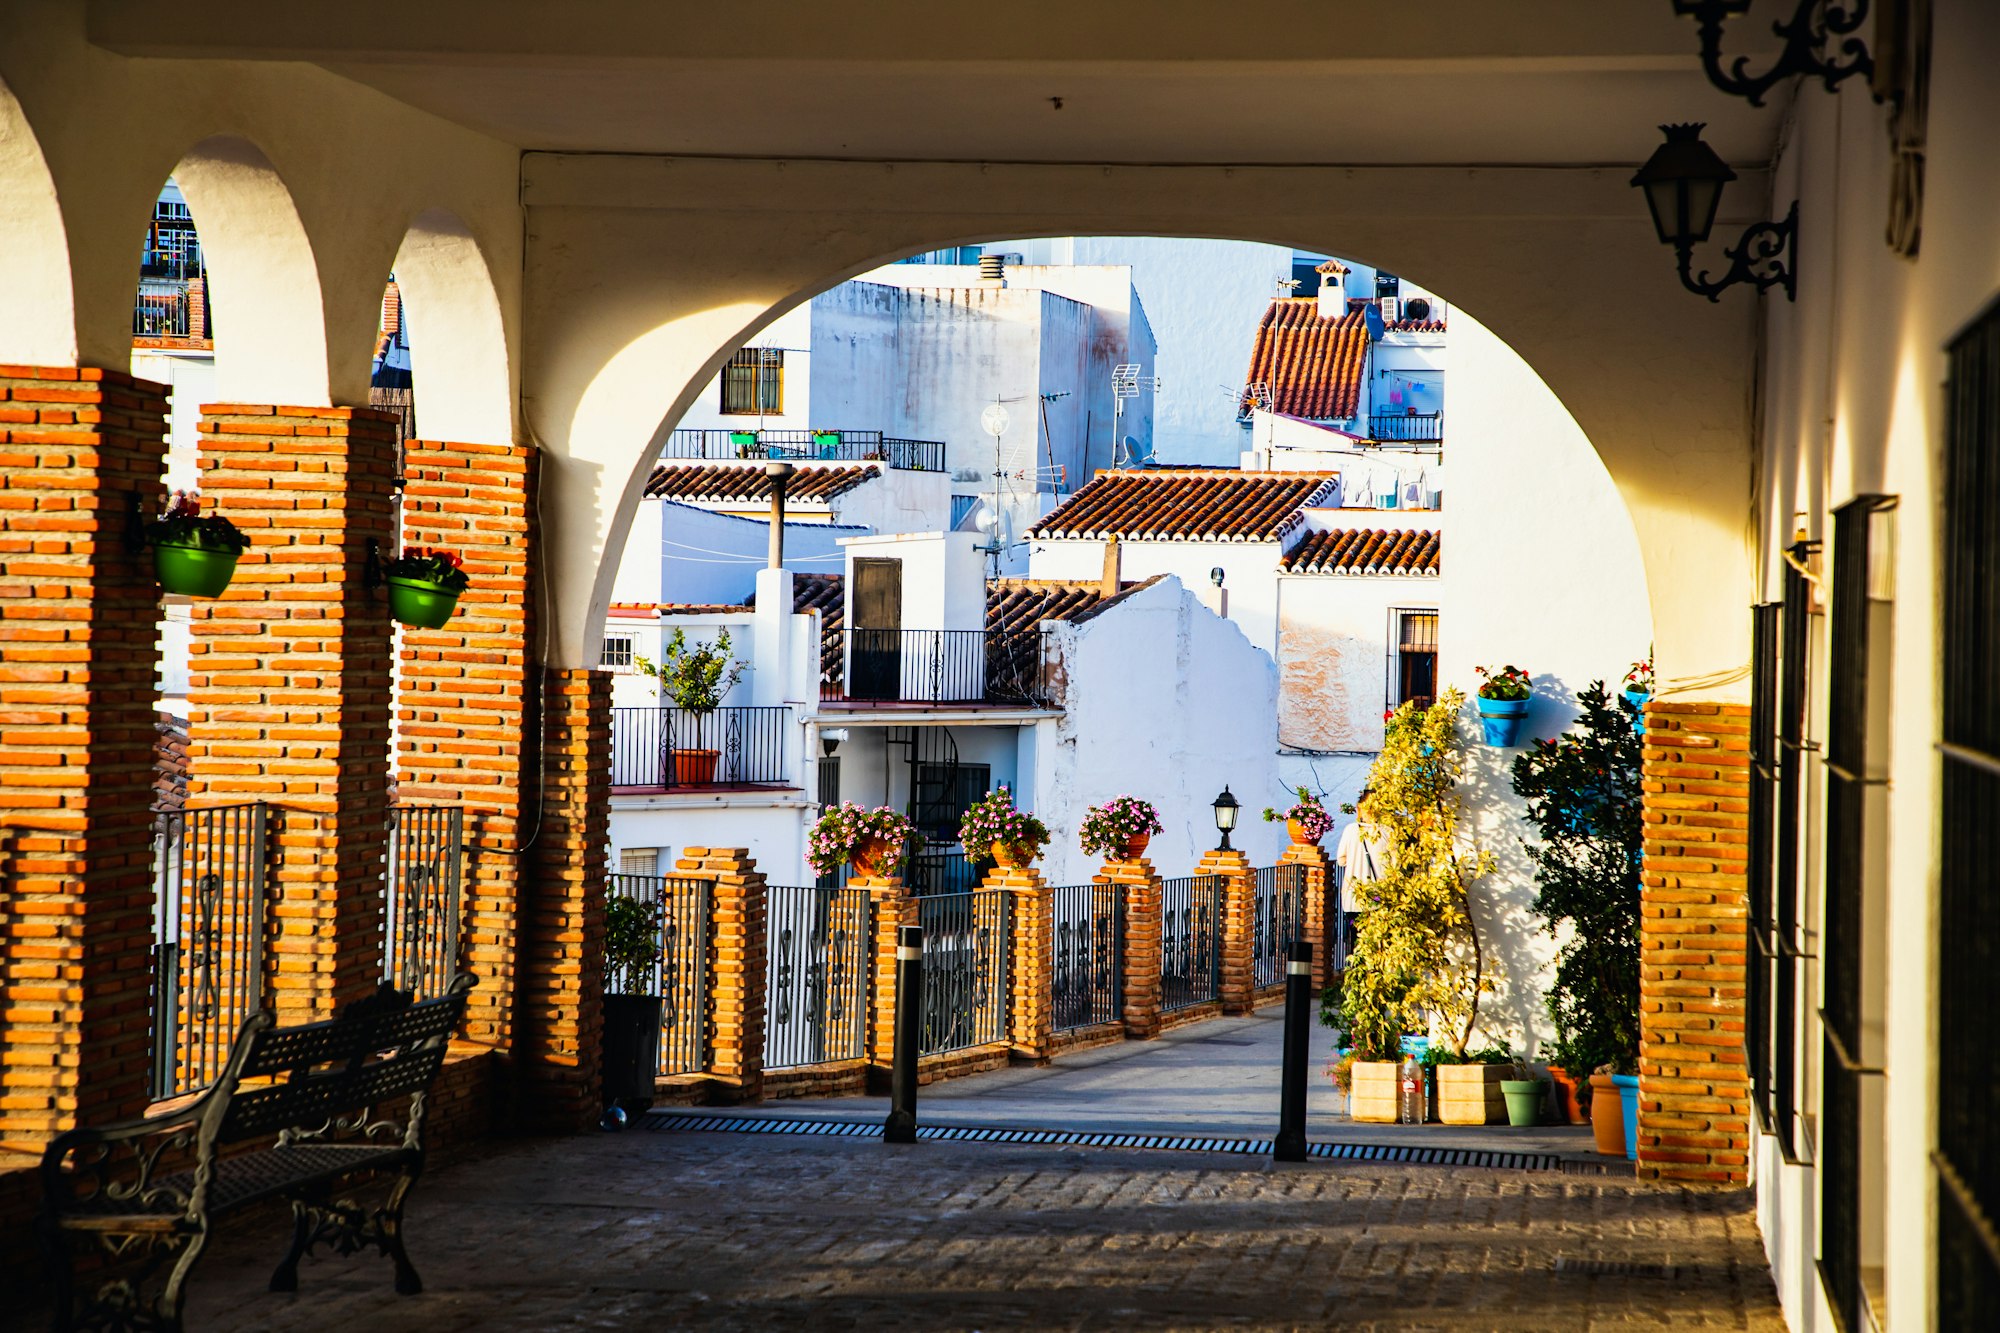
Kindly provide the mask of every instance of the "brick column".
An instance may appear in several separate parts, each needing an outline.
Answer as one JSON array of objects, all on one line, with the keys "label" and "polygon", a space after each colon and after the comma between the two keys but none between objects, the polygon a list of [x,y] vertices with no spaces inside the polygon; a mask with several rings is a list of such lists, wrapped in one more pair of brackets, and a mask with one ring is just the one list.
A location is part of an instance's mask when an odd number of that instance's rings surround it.
[{"label": "brick column", "polygon": [[1747,942],[1748,708],[1742,705],[1655,700],[1648,705],[1643,771],[1645,837],[1641,933],[1639,1169],[1640,1177],[1742,1183],[1749,1179],[1750,1099],[1744,1049]]},{"label": "brick column", "polygon": [[853,875],[847,887],[867,891],[873,901],[874,929],[865,1052],[871,1069],[885,1078],[893,1063],[895,1017],[897,1000],[897,971],[895,955],[899,926],[918,923],[916,903],[898,876],[870,877]]},{"label": "brick column", "polygon": [[391,636],[386,591],[362,586],[372,540],[386,556],[394,545],[395,418],[367,409],[220,404],[203,406],[200,464],[204,510],[229,517],[252,541],[222,599],[194,601],[191,612],[189,796],[198,805],[264,800],[277,808],[268,1002],[284,1024],[330,1017],[337,1006],[372,992],[381,975],[381,878],[385,864],[391,692]]},{"label": "brick column", "polygon": [[711,886],[708,993],[711,1038],[708,1073],[734,1091],[731,1100],[751,1101],[761,1099],[766,1010],[768,897],[765,877],[745,848],[688,848],[676,864],[676,876],[708,880]]},{"label": "brick column", "polygon": [[167,389],[112,370],[0,366],[0,1144],[28,1149],[75,1122],[133,1115],[146,1103],[151,1004],[151,817],[156,623],[161,603],[148,551],[127,549],[124,538],[135,505],[148,519],[161,512]]},{"label": "brick column", "polygon": [[542,705],[544,714],[543,793],[521,900],[515,1050],[521,1079],[524,1122],[530,1127],[561,1132],[589,1127],[600,1113],[606,862],[610,777],[610,674],[587,669],[551,668],[545,674]]},{"label": "brick column", "polygon": [[980,887],[1012,893],[1012,920],[1010,945],[1008,1038],[1017,1054],[1038,1061],[1048,1057],[1053,1029],[1053,1005],[1051,943],[1052,891],[1033,867],[1010,869],[996,867],[988,871]]},{"label": "brick column", "polygon": [[1162,942],[1162,892],[1160,880],[1148,859],[1106,861],[1092,882],[1116,885],[1122,893],[1125,912],[1121,968],[1123,1020],[1127,1039],[1144,1040],[1157,1037],[1162,1028],[1161,960]]},{"label": "brick column", "polygon": [[1302,925],[1302,937],[1313,945],[1312,984],[1316,994],[1324,987],[1327,979],[1332,937],[1329,925],[1335,919],[1328,911],[1328,890],[1333,881],[1331,857],[1318,843],[1304,845],[1289,843],[1280,859],[1281,864],[1302,865],[1305,879],[1305,900]]},{"label": "brick column", "polygon": [[1248,1014],[1254,1011],[1255,987],[1253,937],[1256,904],[1254,869],[1242,851],[1213,849],[1205,854],[1193,873],[1200,876],[1222,876],[1225,880],[1225,900],[1222,948],[1221,1000],[1224,1014]]},{"label": "brick column", "polygon": [[466,860],[461,955],[480,981],[468,1002],[466,1036],[501,1047],[510,1041],[520,885],[519,830],[524,784],[532,788],[537,745],[526,714],[527,675],[534,651],[533,602],[529,586],[536,539],[529,518],[537,481],[536,452],[530,447],[411,440],[405,444],[402,543],[454,550],[464,558],[471,581],[449,622],[437,630],[403,627],[397,688],[397,799],[402,802],[464,805]]}]

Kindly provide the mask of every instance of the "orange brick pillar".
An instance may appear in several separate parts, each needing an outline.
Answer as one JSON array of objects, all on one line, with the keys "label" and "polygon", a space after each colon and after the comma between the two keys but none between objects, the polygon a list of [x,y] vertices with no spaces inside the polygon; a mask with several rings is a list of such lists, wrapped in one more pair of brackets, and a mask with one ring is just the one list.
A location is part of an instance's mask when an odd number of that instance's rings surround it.
[{"label": "orange brick pillar", "polygon": [[766,1027],[768,908],[767,880],[745,848],[688,847],[676,863],[675,876],[709,881],[711,890],[707,991],[710,1039],[709,1073],[726,1090],[724,1100],[753,1101],[761,1098]]},{"label": "orange brick pillar", "polygon": [[582,668],[552,668],[545,672],[542,693],[544,748],[539,820],[530,838],[520,909],[516,1057],[521,1083],[523,1121],[529,1127],[560,1132],[589,1127],[601,1112],[602,1009],[610,763],[611,678],[608,673]]},{"label": "orange brick pillar", "polygon": [[1316,995],[1326,983],[1332,939],[1329,923],[1336,919],[1329,912],[1328,891],[1333,881],[1331,857],[1319,844],[1302,845],[1289,843],[1279,863],[1303,866],[1305,900],[1301,928],[1302,938],[1313,945],[1312,985]]},{"label": "orange brick pillar", "polygon": [[1015,1054],[1037,1062],[1048,1057],[1053,1029],[1053,1005],[1051,943],[1052,890],[1032,866],[1009,869],[996,867],[988,871],[980,887],[1010,892],[1012,911],[1009,970],[1008,1037]]},{"label": "orange brick pillar", "polygon": [[1636,1164],[1640,1177],[1741,1183],[1749,1179],[1750,1099],[1744,1048],[1747,938],[1748,710],[1744,705],[1654,700],[1648,707],[1642,783],[1645,829],[1641,932],[1639,1141]]},{"label": "orange brick pillar", "polygon": [[874,935],[872,949],[869,1012],[865,1045],[871,1083],[887,1079],[893,1062],[895,1018],[898,997],[896,955],[899,927],[918,923],[917,903],[897,876],[867,877],[855,875],[849,879],[848,888],[867,891],[873,902]]},{"label": "orange brick pillar", "polygon": [[1255,873],[1246,854],[1240,851],[1214,849],[1206,853],[1194,871],[1195,875],[1224,877],[1225,882],[1220,999],[1224,1014],[1247,1014],[1253,1012],[1255,992],[1253,945],[1256,906]]},{"label": "orange brick pillar", "polygon": [[127,548],[126,531],[136,512],[150,519],[161,512],[167,389],[112,370],[0,366],[0,1145],[30,1149],[71,1124],[135,1114],[146,1103],[151,1009],[151,820],[156,623],[161,603],[148,551]]},{"label": "orange brick pillar", "polygon": [[381,913],[390,763],[391,633],[386,591],[363,586],[371,548],[390,555],[395,535],[396,432],[392,415],[365,409],[213,404],[202,407],[200,466],[204,511],[228,516],[252,542],[222,598],[194,601],[191,609],[189,795],[195,805],[264,801],[276,808],[267,1004],[284,1024],[330,1017],[338,1006],[371,992],[381,978]]},{"label": "orange brick pillar", "polygon": [[1092,882],[1116,885],[1123,896],[1122,1014],[1127,1039],[1143,1040],[1158,1037],[1162,1024],[1162,887],[1150,862],[1144,859],[1106,861]]},{"label": "orange brick pillar", "polygon": [[412,803],[461,804],[465,810],[465,887],[461,921],[461,956],[479,980],[468,1004],[466,1036],[501,1047],[510,1041],[520,886],[520,824],[524,785],[532,800],[537,747],[526,714],[527,673],[534,656],[533,600],[530,585],[535,536],[528,519],[538,477],[532,447],[409,440],[405,445],[401,542],[460,553],[471,581],[449,622],[437,630],[403,627],[397,693],[397,800]]}]

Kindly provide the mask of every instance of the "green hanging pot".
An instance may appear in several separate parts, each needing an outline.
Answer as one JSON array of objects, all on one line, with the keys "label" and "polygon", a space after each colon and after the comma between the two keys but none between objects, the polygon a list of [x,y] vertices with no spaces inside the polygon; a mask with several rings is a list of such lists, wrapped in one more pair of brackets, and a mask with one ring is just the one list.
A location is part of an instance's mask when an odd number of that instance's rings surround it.
[{"label": "green hanging pot", "polygon": [[232,581],[240,553],[217,548],[166,544],[157,544],[153,547],[156,575],[163,590],[168,593],[207,598],[218,597]]},{"label": "green hanging pot", "polygon": [[442,627],[451,617],[460,594],[427,581],[390,577],[388,583],[391,616],[397,621],[413,627],[433,629]]}]

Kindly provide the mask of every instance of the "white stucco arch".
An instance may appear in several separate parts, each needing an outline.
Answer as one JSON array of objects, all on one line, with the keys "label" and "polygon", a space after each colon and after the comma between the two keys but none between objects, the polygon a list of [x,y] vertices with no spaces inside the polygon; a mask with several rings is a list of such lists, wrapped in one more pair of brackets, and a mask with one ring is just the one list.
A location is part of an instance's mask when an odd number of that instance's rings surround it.
[{"label": "white stucco arch", "polygon": [[486,257],[470,228],[451,210],[431,207],[416,215],[395,257],[394,272],[404,298],[405,319],[411,324],[412,377],[420,393],[418,426],[426,438],[461,442],[510,443],[513,438],[514,415],[509,351],[503,312]]},{"label": "white stucco arch", "polygon": [[0,364],[75,366],[79,354],[67,237],[54,182],[37,138],[23,110],[4,82],[0,82],[0,291],[7,294],[8,317],[0,322]]}]

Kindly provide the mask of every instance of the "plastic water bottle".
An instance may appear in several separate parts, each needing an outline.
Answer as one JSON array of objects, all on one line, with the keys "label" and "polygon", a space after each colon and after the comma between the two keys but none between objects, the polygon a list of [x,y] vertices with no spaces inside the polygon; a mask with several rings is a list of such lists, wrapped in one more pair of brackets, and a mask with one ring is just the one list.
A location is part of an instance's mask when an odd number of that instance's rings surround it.
[{"label": "plastic water bottle", "polygon": [[1406,1055],[1400,1072],[1399,1123],[1421,1125],[1425,1119],[1422,1071],[1414,1055]]}]

